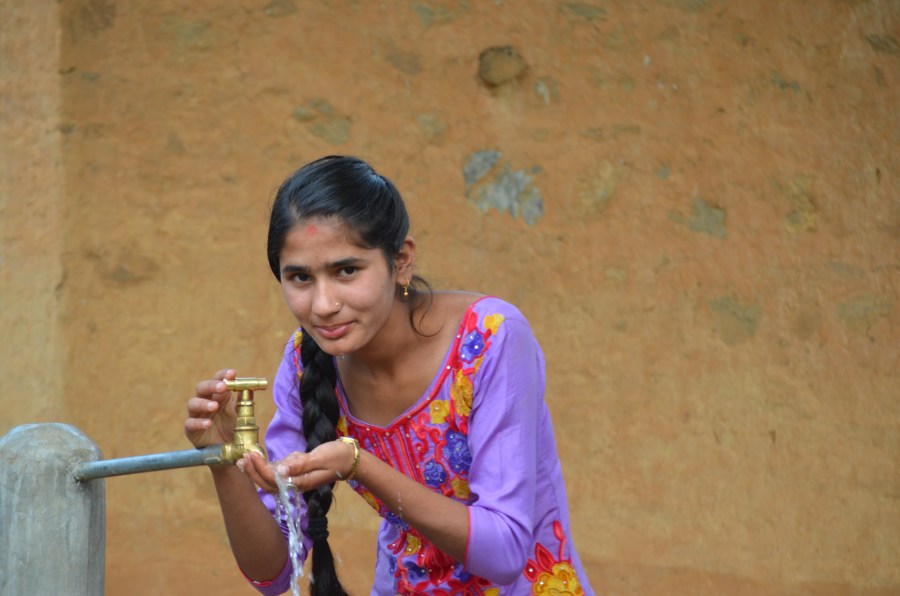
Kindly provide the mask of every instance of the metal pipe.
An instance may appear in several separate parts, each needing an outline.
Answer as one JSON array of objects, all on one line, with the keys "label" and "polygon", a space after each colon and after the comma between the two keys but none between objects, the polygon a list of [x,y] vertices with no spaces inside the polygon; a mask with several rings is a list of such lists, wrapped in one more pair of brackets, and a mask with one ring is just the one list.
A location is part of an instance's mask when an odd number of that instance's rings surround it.
[{"label": "metal pipe", "polygon": [[265,390],[268,385],[267,379],[255,377],[243,377],[224,381],[229,390],[240,393],[235,407],[236,423],[233,442],[211,445],[203,448],[116,459],[86,462],[76,465],[73,471],[75,479],[80,482],[106,477],[205,465],[212,466],[233,465],[248,452],[255,452],[266,458],[265,450],[259,442],[258,432],[254,412],[254,391]]},{"label": "metal pipe", "polygon": [[194,449],[115,459],[86,462],[74,466],[73,475],[77,481],[82,482],[100,478],[138,473],[206,465],[213,466],[234,464],[222,457],[222,445],[218,444],[198,449]]}]

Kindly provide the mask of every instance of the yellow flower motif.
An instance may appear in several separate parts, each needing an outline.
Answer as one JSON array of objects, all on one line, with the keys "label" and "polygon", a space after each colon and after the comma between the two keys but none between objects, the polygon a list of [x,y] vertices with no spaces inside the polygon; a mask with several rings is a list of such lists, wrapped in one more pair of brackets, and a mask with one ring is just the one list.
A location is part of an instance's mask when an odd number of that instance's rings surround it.
[{"label": "yellow flower motif", "polygon": [[376,500],[372,494],[367,490],[360,490],[359,493],[364,499],[376,512],[379,511],[379,506]]},{"label": "yellow flower motif", "polygon": [[431,403],[430,408],[431,422],[434,424],[439,424],[444,423],[449,412],[449,407],[446,401],[436,400]]},{"label": "yellow flower motif", "polygon": [[470,414],[473,401],[473,389],[471,379],[460,370],[456,371],[454,382],[451,388],[451,394],[456,404],[456,410],[462,416],[466,417]]},{"label": "yellow flower motif", "polygon": [[293,346],[295,350],[299,347],[303,337],[302,333],[299,329],[294,332],[293,339]]},{"label": "yellow flower motif", "polygon": [[484,591],[485,596],[499,596],[500,593],[499,588],[490,588]]},{"label": "yellow flower motif", "polygon": [[486,329],[490,331],[495,334],[505,319],[504,315],[498,314],[492,314],[494,315],[489,315],[484,318],[484,325]]},{"label": "yellow flower motif", "polygon": [[533,584],[533,594],[548,596],[583,596],[584,593],[581,587],[574,569],[566,562],[560,562],[553,565],[552,570],[552,574],[544,572],[539,575],[538,581]]},{"label": "yellow flower motif", "polygon": [[421,547],[421,543],[419,539],[411,533],[407,533],[407,544],[405,550],[405,554],[410,554],[417,553]]},{"label": "yellow flower motif", "polygon": [[463,500],[467,500],[470,495],[470,489],[468,481],[459,477],[455,477],[450,482],[456,497]]},{"label": "yellow flower motif", "polygon": [[336,426],[339,436],[345,436],[348,434],[347,421],[346,416],[340,416],[340,417]]}]

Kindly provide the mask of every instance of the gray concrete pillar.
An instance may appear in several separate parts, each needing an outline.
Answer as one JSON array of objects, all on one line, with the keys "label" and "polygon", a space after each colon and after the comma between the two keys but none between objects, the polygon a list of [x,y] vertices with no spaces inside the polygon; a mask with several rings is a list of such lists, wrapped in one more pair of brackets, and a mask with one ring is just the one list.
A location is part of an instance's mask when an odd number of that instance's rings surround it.
[{"label": "gray concrete pillar", "polygon": [[103,480],[95,480],[82,484],[75,481],[71,471],[75,464],[99,459],[102,455],[96,445],[76,428],[62,424],[30,424],[14,428],[0,440],[0,570],[0,595],[44,594],[82,596],[102,596],[104,588],[105,552],[105,493]]}]

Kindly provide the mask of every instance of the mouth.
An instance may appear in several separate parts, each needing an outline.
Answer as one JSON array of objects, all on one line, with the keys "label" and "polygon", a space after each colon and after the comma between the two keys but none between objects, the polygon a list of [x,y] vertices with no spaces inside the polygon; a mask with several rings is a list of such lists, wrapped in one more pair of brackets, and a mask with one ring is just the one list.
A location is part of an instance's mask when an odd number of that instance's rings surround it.
[{"label": "mouth", "polygon": [[314,326],[318,334],[325,339],[332,340],[337,340],[343,337],[349,332],[352,323],[344,323],[339,325],[319,326]]}]

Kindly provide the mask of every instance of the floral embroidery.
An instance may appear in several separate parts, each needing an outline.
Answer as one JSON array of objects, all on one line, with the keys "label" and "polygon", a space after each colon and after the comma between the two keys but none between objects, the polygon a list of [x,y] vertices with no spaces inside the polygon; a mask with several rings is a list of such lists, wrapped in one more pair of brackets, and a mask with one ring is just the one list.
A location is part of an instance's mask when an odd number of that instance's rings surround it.
[{"label": "floral embroidery", "polygon": [[[385,429],[367,427],[347,417],[346,403],[341,401],[342,415],[338,423],[338,434],[357,438],[362,448],[439,493],[469,505],[478,499],[469,486],[469,470],[473,462],[468,442],[468,421],[475,401],[475,379],[495,336],[504,320],[503,315],[494,314],[484,317],[479,326],[478,311],[470,309],[461,326],[459,338],[450,355],[444,375],[435,384],[434,393],[402,420]],[[389,545],[389,567],[396,580],[395,590],[400,594],[457,594],[499,596],[500,590],[486,579],[471,575],[463,567],[424,538],[357,481],[350,481],[350,485],[390,524],[396,533]],[[440,389],[450,382],[449,396]]]},{"label": "floral embroidery", "polygon": [[454,382],[451,388],[451,394],[453,398],[457,412],[463,416],[468,417],[471,411],[473,400],[473,387],[470,378],[461,371],[457,370],[454,376]]},{"label": "floral embroidery", "polygon": [[441,464],[437,463],[432,459],[425,464],[424,478],[427,485],[436,488],[442,486],[447,479],[447,473],[445,469]]},{"label": "floral embroidery", "polygon": [[469,482],[461,478],[454,478],[451,482],[451,487],[452,485],[454,495],[461,500],[468,500],[470,496]]},{"label": "floral embroidery", "polygon": [[435,401],[431,403],[430,410],[432,424],[441,424],[445,422],[449,411],[449,407],[446,401]]},{"label": "floral embroidery", "polygon": [[293,349],[293,362],[295,366],[295,370],[297,371],[297,377],[298,383],[303,374],[301,363],[300,348],[303,335],[302,333],[302,329],[296,329],[292,337]]},{"label": "floral embroidery", "polygon": [[405,564],[407,578],[414,584],[428,580],[428,575],[425,569],[419,566],[413,561],[407,561]]},{"label": "floral embroidery", "polygon": [[532,593],[536,595],[561,596],[583,596],[584,594],[574,568],[570,559],[563,559],[566,539],[562,525],[559,521],[553,521],[553,527],[554,535],[560,543],[558,556],[555,560],[552,553],[543,544],[537,544],[535,548],[535,560],[529,559],[526,565],[525,572],[526,577],[532,582]]},{"label": "floral embroidery", "polygon": [[484,324],[485,328],[493,334],[496,334],[500,326],[505,319],[504,315],[498,314],[493,314],[491,315],[487,315],[484,319]]},{"label": "floral embroidery", "polygon": [[459,351],[461,359],[466,362],[471,362],[482,354],[486,346],[484,336],[479,330],[475,329],[466,336],[463,341]]},{"label": "floral embroidery", "polygon": [[466,436],[454,431],[449,431],[446,433],[447,447],[449,452],[448,457],[451,469],[458,473],[467,473],[471,463],[471,454],[468,447]]},{"label": "floral embroidery", "polygon": [[396,514],[390,511],[384,515],[385,519],[390,523],[395,526],[402,531],[408,530],[410,526]]},{"label": "floral embroidery", "polygon": [[[376,512],[380,512],[380,505],[373,495],[367,490],[361,490],[358,486],[355,487],[357,491],[364,499]],[[355,482],[354,480],[350,482]]]},{"label": "floral embroidery", "polygon": [[405,550],[405,554],[413,554],[419,551],[421,547],[421,542],[418,537],[411,533],[407,534],[407,544]]}]

